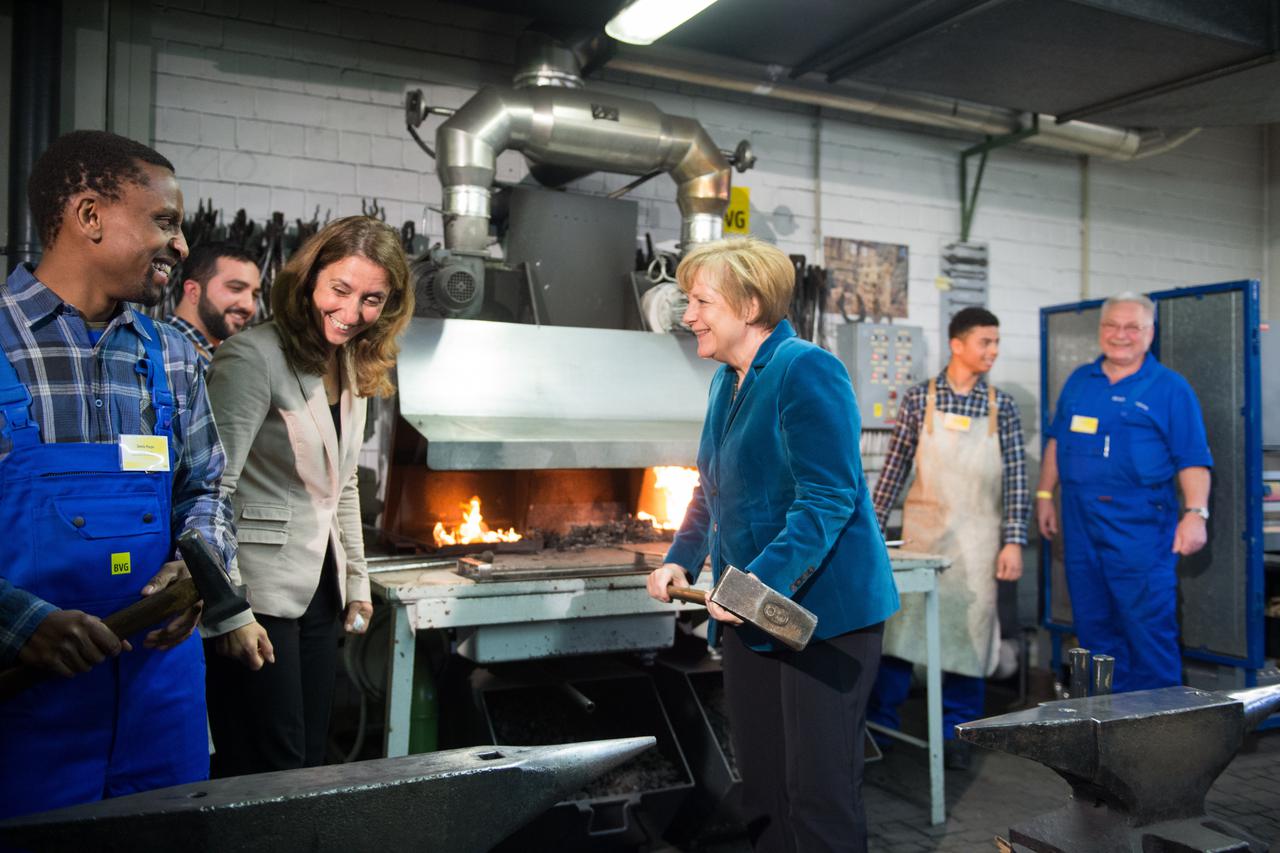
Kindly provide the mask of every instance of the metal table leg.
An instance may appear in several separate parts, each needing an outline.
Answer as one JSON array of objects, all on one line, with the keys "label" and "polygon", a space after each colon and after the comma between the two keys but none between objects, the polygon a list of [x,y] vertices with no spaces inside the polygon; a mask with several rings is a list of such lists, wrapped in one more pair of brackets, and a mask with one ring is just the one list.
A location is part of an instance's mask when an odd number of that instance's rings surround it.
[{"label": "metal table leg", "polygon": [[933,826],[944,823],[946,810],[943,759],[942,695],[941,646],[939,620],[939,596],[937,584],[937,563],[933,565],[895,566],[894,579],[900,594],[923,594],[925,598],[926,636],[926,688],[927,730],[925,740],[869,722],[866,726],[879,734],[899,740],[927,750],[930,784],[930,821]]},{"label": "metal table leg", "polygon": [[931,819],[932,826],[942,824],[945,820],[945,800],[943,754],[942,700],[941,687],[942,681],[939,618],[939,595],[936,583],[926,593],[926,635],[927,669],[926,674]]},{"label": "metal table leg", "polygon": [[384,748],[386,757],[398,757],[407,755],[409,750],[410,722],[416,644],[414,630],[407,605],[402,603],[391,603],[391,619],[389,665]]}]

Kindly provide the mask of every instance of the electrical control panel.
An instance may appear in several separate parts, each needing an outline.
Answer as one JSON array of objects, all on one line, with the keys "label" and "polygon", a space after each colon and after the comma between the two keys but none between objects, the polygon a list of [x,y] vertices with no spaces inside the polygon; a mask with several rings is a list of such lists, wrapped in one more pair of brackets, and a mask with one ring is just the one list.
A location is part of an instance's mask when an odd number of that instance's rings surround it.
[{"label": "electrical control panel", "polygon": [[896,423],[899,409],[909,388],[924,379],[924,349],[922,328],[914,326],[859,322],[838,326],[836,337],[837,354],[844,363],[850,375],[859,406],[863,429],[892,429]]}]

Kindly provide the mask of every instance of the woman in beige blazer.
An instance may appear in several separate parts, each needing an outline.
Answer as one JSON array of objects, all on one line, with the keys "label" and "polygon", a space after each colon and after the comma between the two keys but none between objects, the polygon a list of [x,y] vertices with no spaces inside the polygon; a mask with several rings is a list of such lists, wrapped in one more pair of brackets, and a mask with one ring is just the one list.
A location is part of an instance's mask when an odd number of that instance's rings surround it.
[{"label": "woman in beige blazer", "polygon": [[249,600],[274,649],[275,663],[252,672],[231,659],[250,638],[236,631],[214,641],[220,654],[208,655],[208,704],[214,744],[213,775],[226,776],[323,764],[336,667],[339,619],[348,632],[363,632],[372,612],[361,530],[356,468],[365,425],[367,396],[389,394],[397,341],[413,311],[407,263],[397,234],[383,223],[361,215],[333,221],[298,250],[276,277],[271,292],[273,320],[229,338],[217,350],[208,375],[208,392],[227,458],[221,489],[234,508],[239,548],[231,573],[247,586]]}]

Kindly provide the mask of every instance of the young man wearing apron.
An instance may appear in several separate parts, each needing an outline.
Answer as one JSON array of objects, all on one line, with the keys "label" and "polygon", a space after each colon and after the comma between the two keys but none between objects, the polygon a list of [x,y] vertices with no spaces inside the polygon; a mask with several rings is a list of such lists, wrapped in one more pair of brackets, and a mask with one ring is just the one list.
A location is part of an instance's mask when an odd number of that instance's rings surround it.
[{"label": "young man wearing apron", "polygon": [[[202,645],[192,634],[199,608],[134,636],[118,640],[100,619],[170,584],[186,567],[175,557],[174,538],[186,529],[197,529],[229,560],[235,550],[228,506],[218,496],[224,459],[194,352],[176,330],[154,323],[128,302],[157,303],[175,265],[188,253],[181,231],[183,201],[170,163],[150,148],[107,132],[80,131],[58,138],[34,165],[28,195],[45,250],[38,266],[19,264],[0,289],[0,525],[7,540],[0,564],[0,668],[19,663],[60,675],[0,704],[0,818],[207,778],[208,754]],[[246,610],[245,633],[261,631]]]},{"label": "young man wearing apron", "polygon": [[[968,744],[955,740],[954,725],[984,716],[985,678],[995,670],[1000,637],[997,613],[997,580],[1015,581],[1022,575],[1022,548],[1026,543],[1029,500],[1021,422],[1015,401],[984,380],[998,355],[998,318],[986,309],[971,307],[958,312],[949,326],[950,362],[938,376],[912,388],[905,398],[873,499],[882,529],[914,462],[916,476],[903,508],[903,549],[945,555],[953,562],[939,577],[943,680],[943,724],[948,768],[968,769]],[[899,727],[898,708],[908,694],[913,663],[926,663],[924,601],[918,597],[905,597],[900,611],[886,623],[884,652],[867,719],[894,729]]]}]

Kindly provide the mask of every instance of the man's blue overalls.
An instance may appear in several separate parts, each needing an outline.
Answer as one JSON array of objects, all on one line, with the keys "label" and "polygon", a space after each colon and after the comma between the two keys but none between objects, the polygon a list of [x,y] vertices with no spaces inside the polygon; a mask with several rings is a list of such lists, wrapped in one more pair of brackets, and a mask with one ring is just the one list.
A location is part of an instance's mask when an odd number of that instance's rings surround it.
[{"label": "man's blue overalls", "polygon": [[1076,632],[1082,647],[1115,657],[1114,689],[1118,692],[1181,684],[1181,670],[1176,603],[1178,555],[1171,550],[1179,515],[1174,458],[1158,399],[1165,394],[1167,369],[1148,355],[1139,371],[1111,386],[1098,362],[1084,367],[1064,387],[1053,432],[1058,443],[1057,458],[1062,484],[1062,513],[1065,566]]},{"label": "man's blue overalls", "polygon": [[[208,778],[208,747],[204,695],[204,664],[200,639],[194,635],[174,649],[158,652],[142,648],[145,631],[128,638],[134,648],[70,679],[54,678],[0,705],[0,818]],[[0,350],[0,410],[4,415],[3,434],[13,442],[12,452],[0,462],[0,529],[6,539],[0,572],[15,585],[63,609],[77,609],[101,617],[139,600],[141,589],[174,551],[170,525],[172,472],[122,471],[117,444],[44,443],[30,412],[31,395]],[[151,321],[135,311],[145,353],[136,370],[145,377],[156,418],[153,434],[171,437],[174,406],[157,331]],[[118,327],[113,334],[131,333]]]}]

